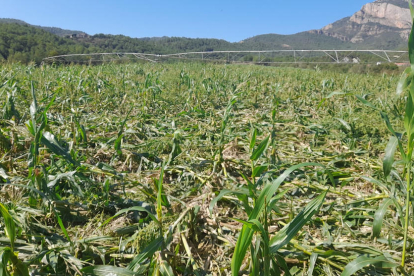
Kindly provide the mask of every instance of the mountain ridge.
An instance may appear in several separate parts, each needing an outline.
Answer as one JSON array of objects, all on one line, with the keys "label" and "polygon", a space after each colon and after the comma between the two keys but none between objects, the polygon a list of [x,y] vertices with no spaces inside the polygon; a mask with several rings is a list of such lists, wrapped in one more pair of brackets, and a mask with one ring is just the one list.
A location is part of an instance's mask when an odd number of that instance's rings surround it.
[{"label": "mountain ridge", "polygon": [[63,37],[65,36],[69,36],[74,34],[78,35],[79,34],[86,34],[85,32],[81,31],[72,30],[64,29],[57,27],[51,27],[35,25],[30,24],[24,21],[19,19],[5,18],[0,18],[0,23],[13,23],[21,25],[26,25],[41,29],[53,34]]},{"label": "mountain ridge", "polygon": [[[379,43],[378,47],[386,49],[390,47],[399,48],[404,47],[411,29],[411,17],[408,4],[408,0],[378,0],[365,4],[361,9],[352,15],[338,20],[325,26],[321,29],[304,31],[295,34],[283,35],[273,33],[269,34],[260,34],[234,43],[243,43],[261,38],[268,42],[273,39],[270,44],[282,44],[289,45],[289,43],[276,43],[276,40],[286,39],[287,40],[295,40],[294,36],[303,37],[305,33],[317,34],[335,38],[345,42],[350,42],[358,48],[367,48],[372,46],[373,40],[377,45],[382,39],[385,43]],[[67,36],[83,34],[89,36],[85,32],[63,29],[56,27],[49,27],[33,25],[17,19],[0,18],[0,23],[5,22],[21,24],[25,24],[44,30],[62,37]],[[130,38],[150,42],[155,42],[166,41],[179,38],[188,40],[198,38],[176,37],[164,37],[152,37]],[[337,41],[331,40],[328,42],[325,38],[325,42],[341,48],[349,48],[349,45],[340,45]],[[392,33],[397,33],[402,37],[396,40]],[[211,38],[200,38],[224,41],[230,43],[226,40]],[[395,40],[390,44],[389,35]],[[320,38],[322,36],[314,36]]]},{"label": "mountain ridge", "polygon": [[[375,39],[377,42],[382,40],[386,43],[378,46],[396,47],[394,48],[404,47],[408,39],[412,24],[411,14],[409,9],[408,0],[379,0],[365,4],[362,8],[351,16],[343,18],[328,25],[319,30],[311,30],[312,33],[317,33],[336,38],[344,41],[348,41],[355,44],[371,44],[366,42]],[[395,36],[396,32],[399,36],[399,38]],[[392,36],[393,42],[389,41]]]}]

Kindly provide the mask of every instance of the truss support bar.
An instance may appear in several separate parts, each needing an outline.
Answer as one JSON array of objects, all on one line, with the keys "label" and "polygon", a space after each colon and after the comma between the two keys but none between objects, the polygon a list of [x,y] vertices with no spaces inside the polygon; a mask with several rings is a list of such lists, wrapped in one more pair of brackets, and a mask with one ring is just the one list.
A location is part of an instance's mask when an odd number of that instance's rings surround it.
[{"label": "truss support bar", "polygon": [[387,58],[390,63],[391,61],[386,51],[384,51],[384,53]]},{"label": "truss support bar", "polygon": [[386,59],[388,58],[382,56],[375,52],[371,51],[370,53],[372,53],[372,54],[377,56],[384,60],[388,61],[390,59]]},{"label": "truss support bar", "polygon": [[322,51],[333,60],[336,62],[338,62],[338,60],[336,59],[331,55],[327,52],[326,51]]},{"label": "truss support bar", "polygon": [[338,55],[338,53],[339,52],[335,51],[336,58],[336,62],[339,63],[340,63]]},{"label": "truss support bar", "polygon": [[[168,54],[163,55],[159,54],[133,53],[99,53],[64,55],[49,57],[43,59],[43,63],[49,63],[58,62],[69,63],[74,62],[78,63],[99,62],[106,62],[118,60],[127,60],[128,58],[139,59],[151,62],[155,62],[165,59],[171,59],[192,60],[197,61],[201,60],[206,61],[210,60],[223,62],[224,61],[235,63],[242,63],[246,61],[244,58],[248,55],[254,55],[257,63],[275,64],[286,63],[314,63],[318,64],[327,63],[344,63],[351,62],[351,57],[359,61],[360,64],[365,64],[374,63],[373,60],[378,60],[377,57],[381,61],[399,63],[398,65],[405,65],[409,64],[407,51],[369,50],[331,50],[327,49],[323,50],[308,50],[286,49],[287,50],[251,51],[209,51]],[[368,55],[372,55],[376,57],[375,59],[363,59]],[[287,57],[289,57],[289,61],[283,61]],[[327,60],[322,58],[330,58]]]},{"label": "truss support bar", "polygon": [[137,59],[141,59],[146,60],[151,62],[156,63],[156,61],[143,56],[138,54],[134,54],[134,55]]}]

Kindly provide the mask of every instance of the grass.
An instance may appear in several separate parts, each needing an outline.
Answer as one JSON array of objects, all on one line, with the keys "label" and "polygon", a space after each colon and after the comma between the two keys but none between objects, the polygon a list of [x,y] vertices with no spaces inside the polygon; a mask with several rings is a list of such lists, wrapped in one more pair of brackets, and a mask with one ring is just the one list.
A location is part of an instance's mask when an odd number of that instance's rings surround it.
[{"label": "grass", "polygon": [[[395,149],[396,141],[389,138],[389,125],[403,145],[407,141],[403,134],[406,99],[395,94],[400,75],[344,74],[319,70],[186,63],[182,64],[134,64],[89,66],[41,67],[3,64],[0,68],[1,95],[0,174],[4,237],[0,241],[5,249],[1,265],[13,275],[18,275],[17,266],[37,275],[150,275],[236,275],[240,273],[258,275],[350,275],[355,272],[364,275],[409,275],[413,270],[413,232],[412,209],[406,208],[407,188],[404,179],[410,169],[404,162],[403,152]],[[10,235],[12,223],[15,233]],[[401,254],[406,245],[405,257]]]}]

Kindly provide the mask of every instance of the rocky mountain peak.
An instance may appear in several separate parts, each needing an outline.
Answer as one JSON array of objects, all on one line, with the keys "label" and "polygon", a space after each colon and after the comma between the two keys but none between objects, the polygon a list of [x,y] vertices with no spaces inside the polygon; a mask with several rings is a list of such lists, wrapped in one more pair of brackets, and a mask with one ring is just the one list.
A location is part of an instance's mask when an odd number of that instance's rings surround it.
[{"label": "rocky mountain peak", "polygon": [[382,25],[387,26],[393,27],[401,29],[407,29],[411,28],[411,18],[410,11],[407,3],[407,9],[394,4],[382,1],[375,1],[377,2],[365,4],[362,9],[350,17],[350,21],[359,24],[363,24],[374,23]]},{"label": "rocky mountain peak", "polygon": [[320,30],[314,32],[337,38],[345,41],[349,41],[353,43],[363,42],[367,40],[377,39],[379,41],[385,38],[391,43],[394,43],[397,47],[400,43],[402,45],[407,41],[411,28],[412,21],[408,3],[408,0],[377,0],[377,1],[364,5],[360,10],[351,16],[335,22],[326,26]]}]

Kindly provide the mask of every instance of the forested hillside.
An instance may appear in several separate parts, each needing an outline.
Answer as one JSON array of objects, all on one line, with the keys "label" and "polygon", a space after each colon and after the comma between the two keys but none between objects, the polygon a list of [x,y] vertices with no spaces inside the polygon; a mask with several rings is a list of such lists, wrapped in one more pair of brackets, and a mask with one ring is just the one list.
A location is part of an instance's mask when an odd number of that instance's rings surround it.
[{"label": "forested hillside", "polygon": [[337,49],[350,48],[351,44],[334,38],[312,33],[302,33],[294,35],[278,35],[272,34],[262,35],[247,39],[241,42],[231,43],[225,40],[215,39],[175,37],[143,38],[132,38],[127,36],[99,34],[91,36],[66,38],[61,35],[70,31],[57,28],[33,26],[22,21],[10,19],[0,19],[0,60],[6,61],[27,63],[31,61],[39,63],[44,57],[65,54],[73,54],[101,52],[129,52],[163,54],[196,51],[241,50],[260,50],[293,48],[294,49]]},{"label": "forested hillside", "polygon": [[85,53],[97,51],[97,49],[88,49],[90,45],[73,41],[72,40],[63,38],[38,28],[14,23],[0,23],[0,60],[6,60],[14,62],[21,62],[26,63],[31,61],[40,62],[44,57],[54,55],[69,53]]},{"label": "forested hillside", "polygon": [[29,24],[26,22],[21,20],[9,18],[0,18],[0,23],[15,23],[21,25],[29,26],[41,29],[53,34],[63,37],[75,34],[84,34],[84,32],[80,31],[79,31],[64,29],[56,27],[49,27],[34,25]]},{"label": "forested hillside", "polygon": [[22,24],[14,21],[4,22],[0,24],[0,60],[26,63],[31,61],[40,62],[44,57],[65,54],[73,54],[99,52],[136,52],[161,54],[190,51],[205,51],[220,50],[239,49],[240,43],[231,43],[223,40],[213,39],[168,38],[150,39],[142,39],[132,38],[121,35],[111,35],[99,34],[82,38],[75,38],[71,39],[62,37],[34,26]]},{"label": "forested hillside", "polygon": [[356,46],[349,42],[342,41],[338,39],[313,32],[302,32],[294,35],[288,35],[270,34],[260,35],[247,39],[243,41],[244,48],[259,50],[278,49],[284,48],[291,49],[351,49]]}]

